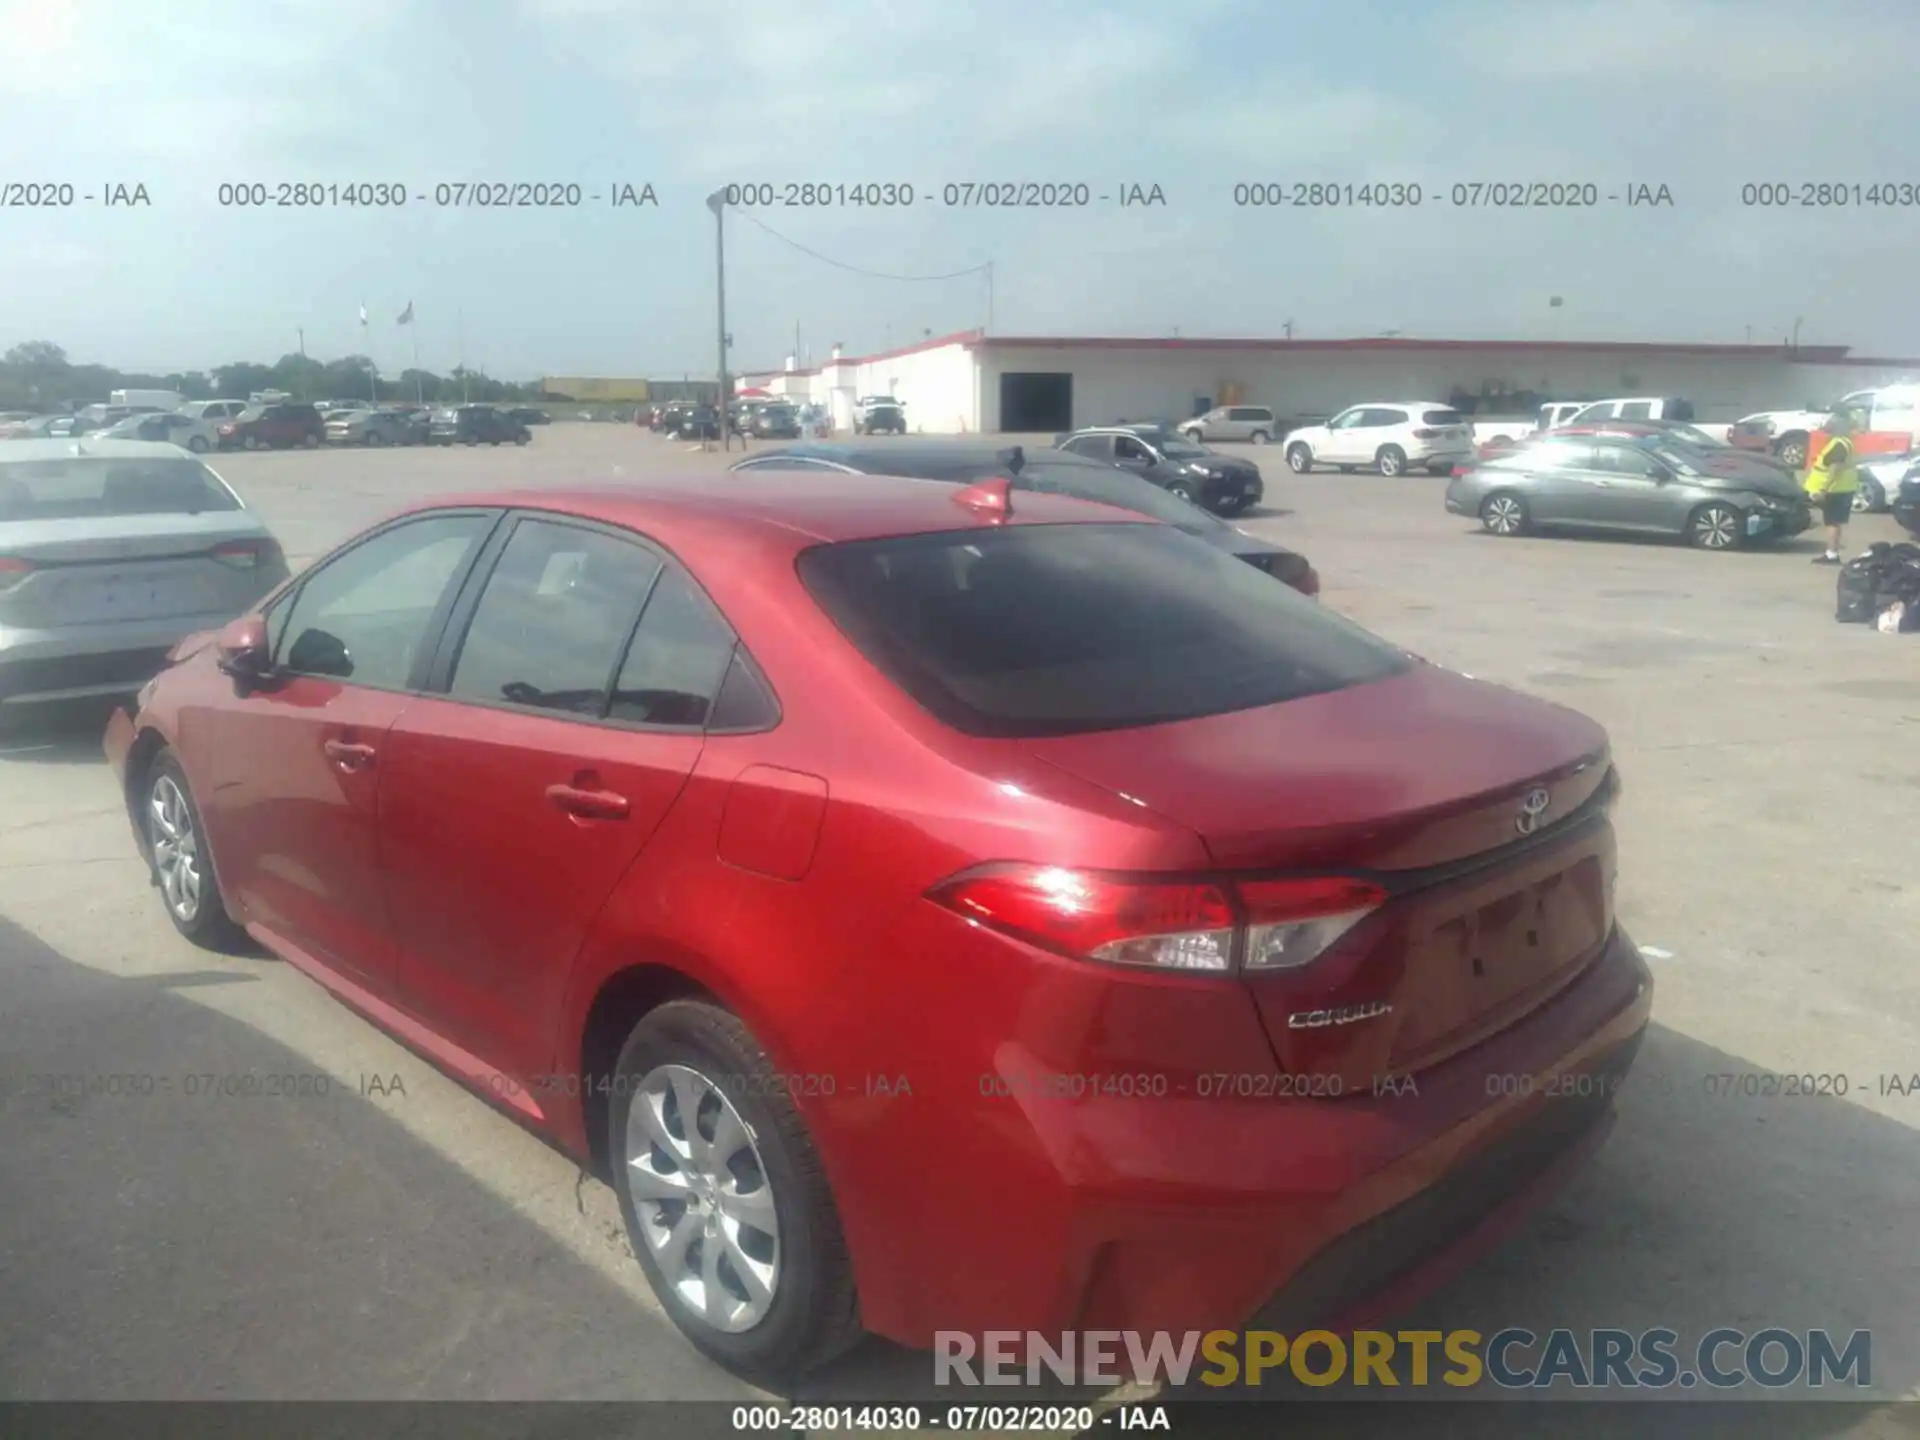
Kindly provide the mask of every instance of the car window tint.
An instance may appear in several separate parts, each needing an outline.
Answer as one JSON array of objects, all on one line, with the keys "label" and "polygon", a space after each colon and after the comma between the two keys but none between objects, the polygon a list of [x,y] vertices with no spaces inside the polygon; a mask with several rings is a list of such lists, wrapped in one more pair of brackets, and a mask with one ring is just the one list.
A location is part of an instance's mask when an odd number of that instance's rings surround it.
[{"label": "car window tint", "polygon": [[678,726],[706,725],[723,678],[734,655],[735,636],[709,600],[681,574],[670,570],[660,581],[649,600],[615,686],[609,717],[636,723]]},{"label": "car window tint", "polygon": [[1129,436],[1113,436],[1114,454],[1119,460],[1140,463],[1150,463],[1154,458],[1147,446],[1137,439]]},{"label": "car window tint", "polygon": [[1656,461],[1649,452],[1634,446],[1612,443],[1599,443],[1594,446],[1593,468],[1617,475],[1643,478],[1651,475]]},{"label": "car window tint", "polygon": [[1461,411],[1449,409],[1433,409],[1422,412],[1422,423],[1429,426],[1439,426],[1446,427],[1462,425],[1468,423]]},{"label": "car window tint", "polygon": [[1143,479],[1123,471],[1090,465],[1029,462],[1018,477],[1017,487],[1080,498],[1125,508],[1196,533],[1223,525],[1207,512]]},{"label": "car window tint", "polygon": [[321,566],[303,581],[294,599],[275,658],[281,667],[297,673],[331,676],[374,687],[401,688],[408,683],[437,607],[493,523],[488,516],[455,515],[424,518],[396,525],[359,544]]},{"label": "car window tint", "polygon": [[1654,406],[1652,401],[1631,401],[1620,406],[1618,414],[1615,418],[1626,419],[1644,419],[1651,418]]},{"label": "car window tint", "polygon": [[645,596],[662,567],[652,551],[602,532],[544,521],[521,520],[490,574],[461,645],[448,689],[450,696],[597,717],[604,712],[609,682]]},{"label": "car window tint", "polygon": [[1400,652],[1224,551],[1165,525],[1062,524],[928,534],[818,546],[801,555],[798,572],[810,593],[853,645],[907,694],[946,724],[967,734],[1000,737],[1042,736],[1148,725],[1268,705],[1388,677],[1411,663]]}]

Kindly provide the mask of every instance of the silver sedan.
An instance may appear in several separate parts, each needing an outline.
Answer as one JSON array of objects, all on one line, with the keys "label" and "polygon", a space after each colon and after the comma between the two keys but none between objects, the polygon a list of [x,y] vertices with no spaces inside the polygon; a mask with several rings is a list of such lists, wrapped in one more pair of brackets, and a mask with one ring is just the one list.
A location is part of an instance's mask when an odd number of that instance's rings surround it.
[{"label": "silver sedan", "polygon": [[79,440],[15,442],[0,448],[0,729],[53,702],[131,694],[160,669],[169,649],[189,634],[223,625],[283,581],[289,572],[282,550],[258,515],[204,462],[169,444],[88,437]]}]

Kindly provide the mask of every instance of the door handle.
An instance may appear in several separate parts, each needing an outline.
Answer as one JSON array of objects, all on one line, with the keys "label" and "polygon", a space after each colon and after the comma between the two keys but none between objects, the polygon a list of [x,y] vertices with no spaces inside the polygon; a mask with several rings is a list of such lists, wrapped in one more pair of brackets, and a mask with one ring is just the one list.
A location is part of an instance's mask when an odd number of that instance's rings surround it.
[{"label": "door handle", "polygon": [[555,784],[547,787],[545,793],[548,799],[562,810],[579,818],[592,819],[624,819],[629,815],[630,805],[627,797],[611,791],[584,789],[564,784]]},{"label": "door handle", "polygon": [[372,762],[376,752],[373,746],[361,743],[330,739],[323,743],[324,754],[346,768],[358,768]]}]

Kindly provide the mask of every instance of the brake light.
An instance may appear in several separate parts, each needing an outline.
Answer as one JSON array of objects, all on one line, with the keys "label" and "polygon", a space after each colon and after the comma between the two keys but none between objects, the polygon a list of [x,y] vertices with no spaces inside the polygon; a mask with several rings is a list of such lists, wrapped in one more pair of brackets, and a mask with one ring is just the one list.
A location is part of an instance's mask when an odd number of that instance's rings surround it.
[{"label": "brake light", "polygon": [[0,591],[7,590],[20,582],[35,569],[33,562],[17,557],[0,556]]},{"label": "brake light", "polygon": [[278,547],[271,541],[230,541],[214,546],[209,553],[211,558],[231,568],[244,570],[261,568],[271,560],[278,557]]},{"label": "brake light", "polygon": [[1249,921],[1243,962],[1245,969],[1265,971],[1298,968],[1310,963],[1386,901],[1385,890],[1369,882],[1338,876],[1242,882],[1239,888]]},{"label": "brake light", "polygon": [[1156,969],[1228,973],[1239,955],[1247,969],[1298,968],[1314,959],[1386,900],[1385,891],[1372,883],[1341,877],[1242,882],[1222,880],[1156,881],[1057,867],[1001,862],[971,869],[933,888],[928,897],[973,922],[1075,958]]}]

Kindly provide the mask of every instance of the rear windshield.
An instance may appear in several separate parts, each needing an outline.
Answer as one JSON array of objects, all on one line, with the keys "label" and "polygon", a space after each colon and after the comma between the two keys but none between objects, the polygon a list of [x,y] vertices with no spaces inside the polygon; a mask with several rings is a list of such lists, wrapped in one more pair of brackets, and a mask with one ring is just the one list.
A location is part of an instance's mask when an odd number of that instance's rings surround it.
[{"label": "rear windshield", "polygon": [[1450,409],[1425,410],[1422,417],[1422,423],[1429,426],[1459,426],[1468,422],[1462,412]]},{"label": "rear windshield", "polygon": [[967,734],[1001,738],[1052,736],[1158,724],[1268,705],[1386,678],[1408,668],[1404,654],[1221,550],[1166,526],[1070,524],[940,533],[820,546],[801,555],[798,573],[811,594],[852,643],[895,684],[942,722]]},{"label": "rear windshield", "polygon": [[206,466],[190,459],[150,458],[124,459],[99,457],[0,463],[0,521],[47,520],[232,511],[242,508],[234,495]]}]

